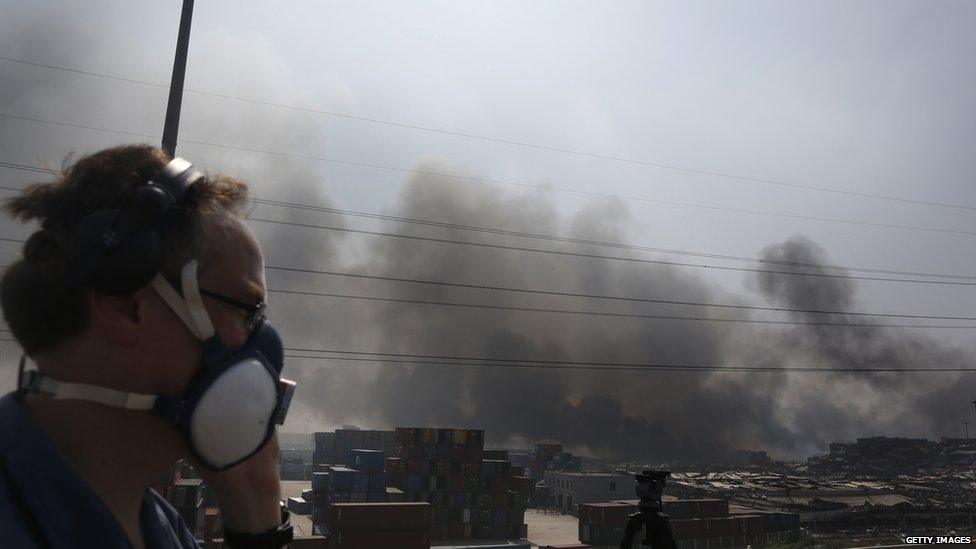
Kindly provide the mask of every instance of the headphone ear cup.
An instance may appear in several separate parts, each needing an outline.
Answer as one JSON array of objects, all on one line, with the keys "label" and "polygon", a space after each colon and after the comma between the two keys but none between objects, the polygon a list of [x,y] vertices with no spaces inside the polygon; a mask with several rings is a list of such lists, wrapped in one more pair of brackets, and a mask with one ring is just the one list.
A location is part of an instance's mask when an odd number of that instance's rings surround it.
[{"label": "headphone ear cup", "polygon": [[154,183],[150,182],[138,191],[134,197],[132,205],[130,209],[133,218],[138,220],[145,225],[155,225],[162,219],[165,214],[173,205],[172,198],[166,190]]},{"label": "headphone ear cup", "polygon": [[148,284],[158,272],[161,265],[162,247],[156,227],[136,224],[129,214],[120,210],[105,210],[92,214],[83,220],[72,239],[70,261],[73,279],[82,286],[100,293],[112,295],[121,295],[133,292]]}]

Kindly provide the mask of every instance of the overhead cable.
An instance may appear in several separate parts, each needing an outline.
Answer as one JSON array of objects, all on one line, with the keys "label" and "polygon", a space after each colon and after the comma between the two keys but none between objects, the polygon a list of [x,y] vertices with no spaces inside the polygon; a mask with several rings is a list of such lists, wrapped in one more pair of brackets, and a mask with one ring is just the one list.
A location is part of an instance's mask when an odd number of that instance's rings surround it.
[{"label": "overhead cable", "polygon": [[[360,211],[316,205],[302,204],[258,198],[252,198],[250,202],[294,209],[330,213],[347,216],[396,221],[406,223],[449,228],[468,231],[578,244],[647,251],[665,254],[693,256],[714,259],[806,268],[812,268],[884,274],[967,280],[976,280],[976,276],[902,270],[856,267],[749,257],[620,243],[588,239],[522,232],[490,227],[465,225],[453,223]],[[0,161],[0,167],[55,174],[60,172]],[[0,189],[19,192],[24,189],[0,185]]]},{"label": "overhead cable", "polygon": [[274,265],[266,265],[265,269],[286,272],[293,272],[362,279],[398,282],[482,290],[499,291],[568,297],[671,305],[779,312],[880,317],[972,321],[976,321],[976,317],[968,316],[954,316],[913,314],[814,309],[714,303],[635,297],[511,287],[482,284],[469,284],[437,280],[429,280],[403,277],[374,275],[341,271],[309,269]]},{"label": "overhead cable", "polygon": [[[342,118],[483,141],[624,163],[640,165],[698,175],[814,191],[890,201],[911,204],[976,211],[976,206],[914,199],[787,182],[766,178],[761,178],[682,166],[553,146],[499,138],[420,125],[305,107],[186,88],[185,93],[201,95],[315,114]],[[33,66],[167,89],[167,85],[153,82],[45,64],[7,57],[0,57],[3,60]]]},{"label": "overhead cable", "polygon": [[693,317],[677,315],[607,312],[571,309],[559,309],[477,303],[469,303],[359,295],[325,292],[318,292],[277,288],[269,288],[267,292],[285,294],[392,303],[492,310],[526,312],[641,319],[739,323],[774,325],[798,325],[828,327],[902,328],[929,329],[975,329],[976,325],[921,325],[858,323],[834,321],[811,321],[769,320],[738,318]]},{"label": "overhead cable", "polygon": [[[878,223],[864,221],[781,213],[758,210],[724,207],[646,198],[640,198],[586,191],[577,191],[548,185],[528,184],[488,178],[466,176],[442,172],[394,167],[364,162],[356,162],[312,155],[305,155],[258,148],[239,146],[182,138],[180,142],[212,147],[301,159],[386,170],[419,175],[427,175],[455,179],[511,185],[546,190],[557,190],[599,196],[638,200],[647,202],[760,215],[866,226],[881,228],[955,234],[976,235],[976,231],[971,231],[903,225]],[[148,139],[159,139],[155,135],[85,125],[53,121],[39,118],[0,113],[0,117],[32,122],[132,136]]]}]

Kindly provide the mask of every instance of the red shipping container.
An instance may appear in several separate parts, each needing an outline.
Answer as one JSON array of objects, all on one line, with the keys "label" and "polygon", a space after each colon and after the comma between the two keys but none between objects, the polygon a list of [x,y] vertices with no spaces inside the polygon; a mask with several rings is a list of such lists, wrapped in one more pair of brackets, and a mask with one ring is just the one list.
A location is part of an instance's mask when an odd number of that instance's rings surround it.
[{"label": "red shipping container", "polygon": [[423,502],[404,502],[402,503],[340,503],[332,504],[329,509],[329,523],[333,530],[346,532],[359,530],[382,531],[429,529],[431,518],[430,504]]},{"label": "red shipping container", "polygon": [[478,463],[480,468],[480,463],[483,458],[483,449],[479,447],[469,446],[466,449],[464,457],[466,462],[471,463]]},{"label": "red shipping container", "polygon": [[677,519],[670,521],[675,540],[679,540],[700,539],[708,537],[703,519]]},{"label": "red shipping container", "polygon": [[625,525],[630,514],[637,510],[630,505],[617,503],[590,503],[590,504],[579,504],[579,515],[581,524],[602,525]]},{"label": "red shipping container", "polygon": [[736,533],[749,535],[748,534],[764,533],[765,531],[763,517],[759,515],[747,515],[735,517],[739,519],[740,530]]},{"label": "red shipping container", "polygon": [[495,478],[491,480],[491,491],[495,493],[503,493],[507,492],[508,488],[508,478]]},{"label": "red shipping container", "polygon": [[738,520],[729,516],[724,518],[714,518],[706,519],[706,530],[708,534],[708,537],[723,537],[732,536],[738,533]]},{"label": "red shipping container", "polygon": [[495,492],[493,495],[493,506],[497,508],[505,508],[508,503],[507,494],[503,492]]},{"label": "red shipping container", "polygon": [[538,481],[527,477],[518,476],[514,476],[509,479],[510,489],[526,495],[530,495],[534,492],[535,486]]},{"label": "red shipping container", "polygon": [[408,549],[430,549],[430,537],[429,530],[424,530],[390,531],[338,531],[328,537],[329,547],[333,549],[366,549],[387,548]]}]

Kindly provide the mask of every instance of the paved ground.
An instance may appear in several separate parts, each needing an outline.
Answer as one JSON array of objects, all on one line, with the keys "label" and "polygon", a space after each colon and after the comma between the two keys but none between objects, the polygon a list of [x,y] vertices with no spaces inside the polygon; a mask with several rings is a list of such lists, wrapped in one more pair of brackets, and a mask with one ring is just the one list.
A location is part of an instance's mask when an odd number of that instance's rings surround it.
[{"label": "paved ground", "polygon": [[562,515],[546,514],[534,509],[528,509],[525,514],[525,518],[528,529],[528,540],[536,545],[568,544],[579,543],[578,532],[578,519],[570,515]]}]

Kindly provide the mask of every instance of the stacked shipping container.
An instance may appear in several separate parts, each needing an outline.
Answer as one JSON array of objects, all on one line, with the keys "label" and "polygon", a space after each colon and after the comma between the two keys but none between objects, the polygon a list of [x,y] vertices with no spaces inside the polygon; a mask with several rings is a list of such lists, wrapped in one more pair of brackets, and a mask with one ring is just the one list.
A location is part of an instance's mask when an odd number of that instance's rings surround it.
[{"label": "stacked shipping container", "polygon": [[582,542],[596,546],[618,546],[623,537],[628,515],[636,511],[636,508],[629,505],[617,503],[585,503],[579,505],[579,538]]},{"label": "stacked shipping container", "polygon": [[329,464],[344,463],[349,449],[365,449],[382,451],[391,456],[394,448],[394,431],[361,430],[355,429],[340,429],[333,433],[319,432],[314,434],[313,464]]},{"label": "stacked shipping container", "polygon": [[324,470],[313,473],[312,514],[314,530],[325,535],[331,529],[328,521],[330,505],[341,503],[383,503],[387,501],[387,474],[385,470],[385,456],[382,451],[358,449],[352,449],[347,452],[346,466],[325,466]]},{"label": "stacked shipping container", "polygon": [[560,471],[577,472],[581,470],[581,463],[580,458],[574,457],[571,453],[563,452],[561,444],[536,444],[535,452],[530,458],[528,462],[528,476],[534,479],[541,480],[544,476],[544,472],[548,470],[553,471]]},{"label": "stacked shipping container", "polygon": [[526,499],[523,494],[511,490],[512,478],[510,465],[507,461],[484,459],[484,431],[478,430],[398,428],[395,435],[396,455],[386,461],[391,484],[406,493],[407,498],[413,501],[425,501],[431,504],[431,538],[436,540],[453,539],[510,539],[526,537],[527,529],[524,520]]}]

